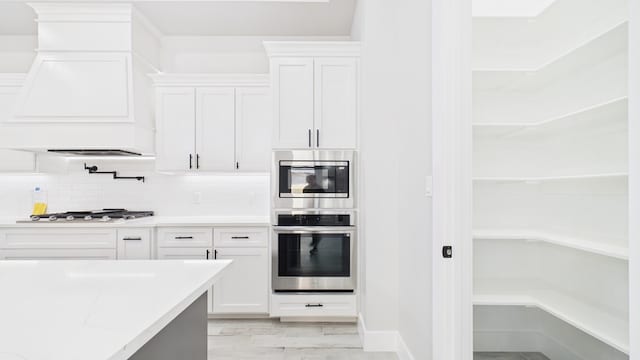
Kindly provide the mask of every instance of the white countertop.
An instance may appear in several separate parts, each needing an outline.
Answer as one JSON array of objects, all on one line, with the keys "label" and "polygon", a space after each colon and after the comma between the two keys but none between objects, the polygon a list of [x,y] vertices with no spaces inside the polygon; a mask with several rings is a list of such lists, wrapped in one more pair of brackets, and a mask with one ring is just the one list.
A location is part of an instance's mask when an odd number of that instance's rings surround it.
[{"label": "white countertop", "polygon": [[15,223],[19,220],[27,220],[29,217],[0,217],[0,228],[49,227],[151,227],[174,226],[269,226],[271,219],[267,216],[153,216],[132,220],[118,220],[111,222],[70,222],[61,221],[53,223],[45,222],[39,222]]},{"label": "white countertop", "polygon": [[200,296],[211,287],[230,260],[192,260],[176,261],[154,260],[128,261],[94,261],[0,261],[0,360],[78,360],[127,359]]}]

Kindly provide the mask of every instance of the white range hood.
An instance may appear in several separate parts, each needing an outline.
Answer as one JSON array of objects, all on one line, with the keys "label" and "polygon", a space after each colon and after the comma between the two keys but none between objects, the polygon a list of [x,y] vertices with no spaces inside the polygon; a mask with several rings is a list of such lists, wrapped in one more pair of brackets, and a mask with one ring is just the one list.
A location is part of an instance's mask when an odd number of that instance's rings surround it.
[{"label": "white range hood", "polygon": [[159,39],[152,26],[138,15],[131,4],[113,3],[30,3],[37,14],[38,30],[38,44],[37,55],[23,85],[19,91],[12,115],[7,119],[0,119],[0,147],[38,151],[53,149],[78,150],[123,150],[144,154],[153,154],[154,142],[154,127],[151,82],[147,75],[157,68],[159,53]]}]

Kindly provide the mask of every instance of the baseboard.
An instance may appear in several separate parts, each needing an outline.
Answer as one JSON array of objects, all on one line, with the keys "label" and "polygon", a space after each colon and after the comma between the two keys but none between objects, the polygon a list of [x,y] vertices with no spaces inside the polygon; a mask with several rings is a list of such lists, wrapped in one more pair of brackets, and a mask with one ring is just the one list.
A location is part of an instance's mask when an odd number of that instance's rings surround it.
[{"label": "baseboard", "polygon": [[358,317],[358,330],[363,346],[364,351],[369,352],[397,352],[398,348],[398,331],[373,331],[367,329],[361,314]]}]

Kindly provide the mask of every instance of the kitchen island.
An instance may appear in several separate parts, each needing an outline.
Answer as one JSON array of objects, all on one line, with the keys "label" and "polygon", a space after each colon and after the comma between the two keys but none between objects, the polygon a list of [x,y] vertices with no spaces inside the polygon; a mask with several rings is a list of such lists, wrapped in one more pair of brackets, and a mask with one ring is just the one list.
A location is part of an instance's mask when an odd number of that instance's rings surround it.
[{"label": "kitchen island", "polygon": [[191,359],[205,360],[207,356],[207,292],[231,262],[227,260],[194,260],[172,261],[155,260],[125,261],[26,261],[0,261],[0,360],[83,360],[122,359],[145,360]]}]

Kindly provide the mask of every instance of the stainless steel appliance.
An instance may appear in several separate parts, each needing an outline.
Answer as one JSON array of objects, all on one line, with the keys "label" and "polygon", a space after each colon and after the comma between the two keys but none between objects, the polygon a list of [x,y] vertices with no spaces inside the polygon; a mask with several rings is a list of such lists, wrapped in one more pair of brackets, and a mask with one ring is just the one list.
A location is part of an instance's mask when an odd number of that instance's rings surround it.
[{"label": "stainless steel appliance", "polygon": [[289,150],[287,151],[275,151],[273,156],[272,185],[273,205],[274,209],[351,209],[355,207],[355,151],[327,150]]},{"label": "stainless steel appliance", "polygon": [[18,223],[52,223],[85,222],[89,223],[94,222],[110,222],[130,220],[154,215],[154,211],[131,211],[124,209],[101,209],[103,210],[81,211],[72,211],[60,213],[54,213],[39,215],[33,215],[27,220],[19,220]]},{"label": "stainless steel appliance", "polygon": [[276,212],[276,224],[273,228],[272,261],[272,286],[274,291],[354,291],[356,287],[357,258],[356,231],[354,224],[354,213],[348,212],[302,211],[304,212]]}]

